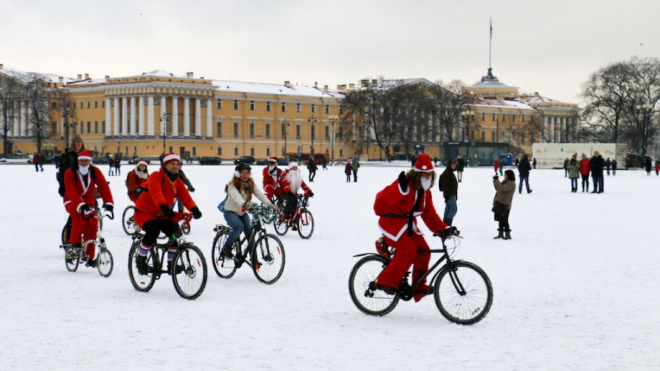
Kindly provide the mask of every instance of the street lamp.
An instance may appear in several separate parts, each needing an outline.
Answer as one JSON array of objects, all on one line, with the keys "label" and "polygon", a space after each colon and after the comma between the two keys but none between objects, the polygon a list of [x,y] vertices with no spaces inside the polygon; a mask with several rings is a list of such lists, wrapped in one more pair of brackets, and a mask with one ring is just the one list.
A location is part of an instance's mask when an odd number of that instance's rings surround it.
[{"label": "street lamp", "polygon": [[312,116],[308,118],[308,122],[310,122],[311,142],[310,151],[311,149],[311,155],[313,156],[315,151],[314,150],[315,124],[317,122],[317,118],[316,117],[312,115]]},{"label": "street lamp", "polygon": [[475,116],[475,112],[471,110],[467,110],[463,111],[462,110],[461,115],[465,123],[465,127],[467,132],[467,140],[465,134],[463,135],[465,143],[466,143],[466,163],[470,164],[469,163],[469,157],[470,159],[469,152],[470,132],[470,120],[474,120]]},{"label": "street lamp", "polygon": [[636,105],[636,109],[638,114],[642,114],[643,118],[643,141],[642,158],[645,159],[647,147],[648,128],[650,121],[650,117],[654,107],[652,104],[643,104],[641,105]]},{"label": "street lamp", "polygon": [[287,135],[289,124],[288,120],[284,119],[282,122],[282,125],[284,129],[284,137],[285,143],[284,150],[284,154],[283,154],[286,159],[287,155]]},{"label": "street lamp", "polygon": [[338,121],[338,116],[336,115],[329,115],[328,118],[332,125],[331,128],[331,161],[334,161],[334,157],[335,137],[335,125]]},{"label": "street lamp", "polygon": [[168,122],[167,114],[163,114],[160,119],[163,142],[163,149],[162,153],[166,153],[166,147],[167,127],[167,120]]}]

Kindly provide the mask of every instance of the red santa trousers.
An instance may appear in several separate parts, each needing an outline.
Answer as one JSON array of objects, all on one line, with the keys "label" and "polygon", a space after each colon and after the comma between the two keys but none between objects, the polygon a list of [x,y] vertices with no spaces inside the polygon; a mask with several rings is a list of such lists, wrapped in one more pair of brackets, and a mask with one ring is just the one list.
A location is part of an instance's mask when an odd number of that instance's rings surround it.
[{"label": "red santa trousers", "polygon": [[397,249],[388,265],[379,276],[377,281],[381,285],[397,288],[403,277],[412,265],[414,264],[412,273],[413,285],[417,279],[425,273],[428,269],[430,258],[430,253],[419,253],[417,249],[428,250],[429,246],[423,236],[414,233],[410,236],[405,231],[401,236],[398,241],[394,241],[387,237],[385,237],[387,244]]},{"label": "red santa trousers", "polygon": [[[69,244],[78,244],[84,241],[92,240],[93,241],[96,239],[98,230],[98,220],[95,213],[87,220],[83,219],[82,213],[77,212],[75,207],[72,202],[71,202],[66,205],[66,211],[70,214],[72,223],[71,234],[69,240]],[[95,254],[95,243],[94,242],[87,244],[86,252],[88,257],[94,258]]]}]

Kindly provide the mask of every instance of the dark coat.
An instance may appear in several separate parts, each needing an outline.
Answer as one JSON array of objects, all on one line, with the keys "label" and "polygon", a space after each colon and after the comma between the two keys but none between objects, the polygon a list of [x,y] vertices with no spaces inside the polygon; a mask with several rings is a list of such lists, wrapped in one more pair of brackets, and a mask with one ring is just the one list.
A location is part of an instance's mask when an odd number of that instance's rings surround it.
[{"label": "dark coat", "polygon": [[[64,180],[64,175],[66,171],[70,168],[75,167],[77,164],[78,153],[67,148],[63,154],[60,159],[59,169],[56,177],[58,181],[59,185],[59,193],[61,197],[64,197],[66,190]],[[84,151],[84,147],[80,149]]]},{"label": "dark coat", "polygon": [[613,170],[616,170],[617,168],[617,162],[616,160],[612,160],[611,165]]},{"label": "dark coat", "polygon": [[318,168],[314,161],[312,160],[311,159],[308,163],[307,167],[310,173],[311,172],[316,172],[316,171]]},{"label": "dark coat", "polygon": [[532,169],[529,161],[527,157],[523,157],[523,159],[519,162],[518,166],[519,174],[520,177],[528,177],[529,173]]},{"label": "dark coat", "polygon": [[603,175],[604,163],[603,157],[599,155],[598,157],[595,156],[591,158],[589,165],[591,172],[592,177],[602,177]]},{"label": "dark coat", "polygon": [[455,169],[459,172],[463,172],[464,171],[465,163],[464,159],[462,158],[458,159],[457,160],[457,169]]},{"label": "dark coat", "polygon": [[450,164],[440,176],[439,181],[439,188],[442,193],[443,191],[443,196],[447,201],[450,196],[457,196],[458,183],[456,178],[454,175]]}]

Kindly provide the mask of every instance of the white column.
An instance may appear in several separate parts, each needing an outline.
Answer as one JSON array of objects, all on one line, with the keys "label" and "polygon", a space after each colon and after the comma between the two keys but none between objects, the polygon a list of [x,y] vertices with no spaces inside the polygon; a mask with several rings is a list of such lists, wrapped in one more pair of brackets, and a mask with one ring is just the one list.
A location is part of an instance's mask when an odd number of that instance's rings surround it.
[{"label": "white column", "polygon": [[201,99],[199,98],[195,98],[195,137],[200,137],[202,136],[201,123]]},{"label": "white column", "polygon": [[175,97],[172,97],[172,131],[170,135],[176,138],[179,134],[178,133],[178,97],[174,96]]},{"label": "white column", "polygon": [[184,137],[189,137],[190,135],[190,110],[189,105],[190,107],[189,98],[185,96],[184,101]]},{"label": "white column", "polygon": [[19,102],[14,102],[13,115],[14,135],[14,137],[19,137],[20,135],[20,116],[19,118],[20,113],[19,109],[20,105]]},{"label": "white column", "polygon": [[134,138],[137,134],[136,111],[136,101],[134,96],[130,96],[130,135]]},{"label": "white column", "polygon": [[155,135],[154,124],[154,97],[149,95],[148,100],[148,136],[153,136]]},{"label": "white column", "polygon": [[207,122],[206,124],[207,138],[211,138],[213,137],[212,130],[213,125],[212,114],[212,101],[213,100],[209,99],[207,100],[206,115]]},{"label": "white column", "polygon": [[114,106],[113,113],[113,136],[118,137],[120,133],[119,131],[120,125],[120,121],[119,102],[119,98],[115,97],[113,101]]},{"label": "white column", "polygon": [[111,135],[111,125],[112,127],[111,118],[111,102],[110,98],[106,98],[105,101],[105,135],[108,137],[112,136]]},{"label": "white column", "polygon": [[161,107],[159,120],[161,125],[160,130],[161,135],[166,135],[167,133],[167,117],[166,115],[167,105],[166,101],[167,97],[165,96],[161,96],[160,103],[160,107]]},{"label": "white column", "polygon": [[26,127],[25,102],[21,101],[20,104],[19,108],[20,120],[20,133],[21,137],[25,137],[26,135]]},{"label": "white column", "polygon": [[34,130],[34,126],[31,123],[31,119],[34,115],[33,110],[29,102],[26,102],[25,112],[26,116],[26,120],[27,134],[28,137],[32,137],[35,136]]},{"label": "white column", "polygon": [[144,108],[145,104],[143,95],[142,97],[141,95],[139,98],[139,136],[144,136],[145,134],[145,121]]},{"label": "white column", "polygon": [[[4,133],[5,124],[6,124],[5,120],[4,111],[4,103],[0,102],[0,125],[1,123],[0,129],[1,127]],[[8,124],[8,130],[7,135],[8,137],[12,136],[12,126]]]},{"label": "white column", "polygon": [[123,138],[128,136],[128,98],[126,97],[121,97],[122,106],[121,109],[121,130]]}]

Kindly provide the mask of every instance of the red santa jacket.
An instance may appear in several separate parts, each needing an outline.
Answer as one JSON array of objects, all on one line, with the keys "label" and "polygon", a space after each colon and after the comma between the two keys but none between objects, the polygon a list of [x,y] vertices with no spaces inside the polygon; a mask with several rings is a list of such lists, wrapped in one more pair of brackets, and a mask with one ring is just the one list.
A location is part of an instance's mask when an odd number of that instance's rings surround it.
[{"label": "red santa jacket", "polygon": [[266,193],[268,193],[270,187],[274,191],[277,187],[279,182],[279,178],[280,178],[282,174],[282,170],[278,167],[272,174],[268,165],[263,170],[263,188]]},{"label": "red santa jacket", "polygon": [[[399,181],[395,180],[392,184],[378,193],[374,206],[374,210],[379,217],[378,225],[384,235],[394,241],[398,240],[402,234],[406,232],[408,227],[408,220],[406,217],[412,210],[417,200],[418,192],[412,189],[410,183],[406,192],[402,191],[399,185]],[[412,231],[418,235],[422,235],[422,232],[418,229],[416,216],[420,216],[428,228],[435,233],[445,229],[446,225],[438,215],[434,207],[431,190],[430,189],[422,193],[423,198],[420,202],[418,208],[413,212],[414,218],[413,220]]]},{"label": "red santa jacket", "polygon": [[174,183],[170,180],[161,168],[159,171],[151,173],[146,182],[142,183],[143,190],[136,204],[135,221],[141,228],[146,221],[157,219],[168,219],[166,216],[156,217],[157,214],[162,214],[161,205],[166,205],[169,209],[174,203],[175,199],[180,200],[189,211],[196,206],[186,187],[181,179],[177,177]]},{"label": "red santa jacket", "polygon": [[[85,204],[95,207],[95,191],[97,186],[104,203],[113,205],[113,198],[107,182],[101,170],[90,164],[89,174],[87,175],[88,181],[86,186],[83,177],[77,170],[70,168],[64,173],[64,182],[66,191],[63,200],[65,206],[72,202],[76,210],[80,212],[80,207]],[[91,175],[93,170],[94,176]]]},{"label": "red santa jacket", "polygon": [[586,158],[580,161],[580,167],[579,171],[581,175],[589,175],[590,171],[590,159]]},{"label": "red santa jacket", "polygon": [[[289,174],[290,170],[285,170],[287,171],[283,172],[279,179],[280,185],[280,187],[284,193],[294,193],[291,189],[291,187],[288,180],[287,179],[287,174]],[[300,188],[306,193],[310,190],[309,188],[304,181],[305,180],[301,180],[301,183]],[[297,193],[297,189],[295,193]]]},{"label": "red santa jacket", "polygon": [[136,189],[141,188],[141,183],[146,180],[139,178],[136,172],[136,169],[134,169],[128,173],[126,181],[126,185],[128,190],[128,195],[130,200],[135,203],[138,200],[140,193],[138,193]]}]

